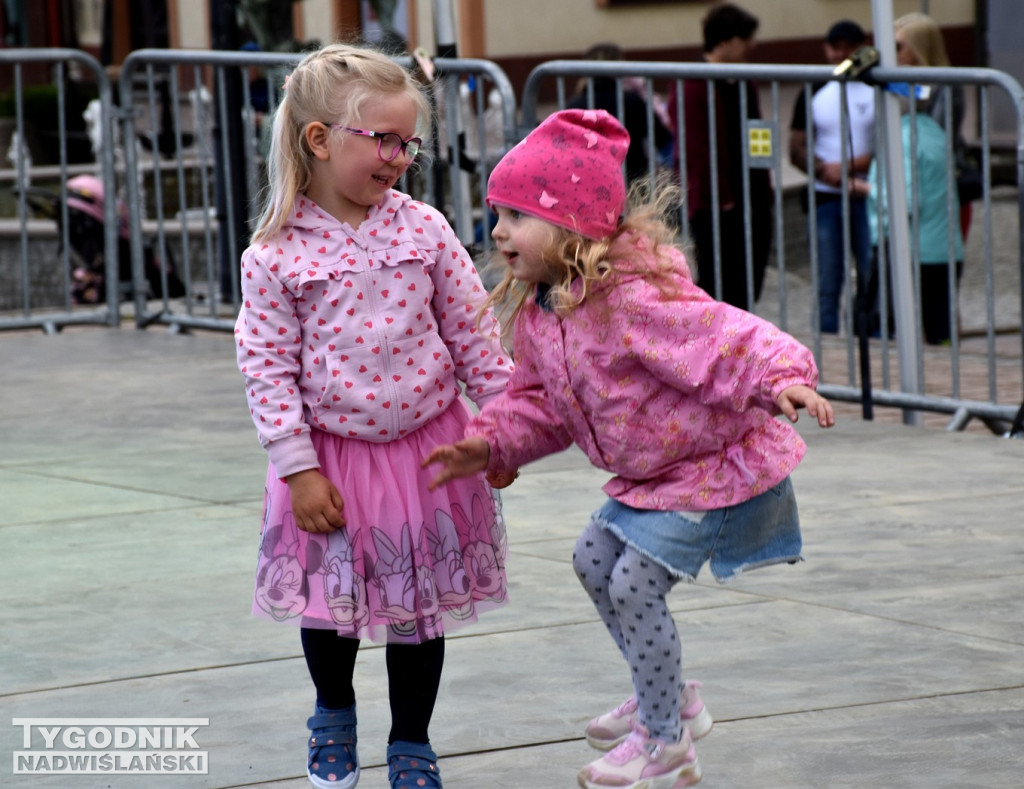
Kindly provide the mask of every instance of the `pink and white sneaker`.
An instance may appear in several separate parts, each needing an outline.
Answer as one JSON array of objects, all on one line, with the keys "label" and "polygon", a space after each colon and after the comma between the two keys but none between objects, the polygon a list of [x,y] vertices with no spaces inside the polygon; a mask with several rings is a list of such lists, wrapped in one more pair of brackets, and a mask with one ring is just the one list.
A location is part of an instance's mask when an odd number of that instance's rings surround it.
[{"label": "pink and white sneaker", "polygon": [[618,789],[681,789],[697,784],[701,779],[701,771],[689,730],[684,729],[681,741],[675,744],[652,738],[645,727],[639,725],[621,744],[588,765],[578,775],[578,785],[584,789],[607,789],[612,786]]},{"label": "pink and white sneaker", "polygon": [[[606,751],[622,743],[634,729],[638,722],[638,711],[637,698],[633,696],[611,711],[593,719],[588,723],[585,733],[588,744],[595,749]],[[699,694],[700,681],[688,681],[684,684],[681,700],[681,716],[684,727],[689,728],[693,740],[699,740],[711,730],[714,723]]]}]

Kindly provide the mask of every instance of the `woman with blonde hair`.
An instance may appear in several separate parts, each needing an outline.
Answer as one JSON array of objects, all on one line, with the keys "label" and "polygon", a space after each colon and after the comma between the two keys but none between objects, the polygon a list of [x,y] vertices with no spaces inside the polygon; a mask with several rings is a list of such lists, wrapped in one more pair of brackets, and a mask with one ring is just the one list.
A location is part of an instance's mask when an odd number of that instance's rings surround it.
[{"label": "woman with blonde hair", "polygon": [[[922,104],[924,111],[933,118],[940,127],[952,135],[953,148],[957,169],[960,205],[960,223],[962,235],[966,238],[971,219],[971,201],[979,197],[977,185],[977,166],[966,162],[966,143],[963,137],[962,130],[966,107],[963,90],[960,85],[933,85],[927,98]],[[934,19],[920,12],[913,12],[900,17],[894,22],[897,64],[903,66],[915,66],[947,68],[952,66],[940,27]],[[974,178],[968,179],[973,186],[969,189],[965,189],[964,177],[966,172],[974,174]],[[951,121],[947,123],[947,105],[951,102]]]},{"label": "woman with blonde hair", "polygon": [[897,58],[899,65],[915,65],[935,67],[947,67],[951,65],[940,28],[933,18],[919,12],[912,12],[898,18],[894,24],[896,35],[897,49],[900,54]]}]

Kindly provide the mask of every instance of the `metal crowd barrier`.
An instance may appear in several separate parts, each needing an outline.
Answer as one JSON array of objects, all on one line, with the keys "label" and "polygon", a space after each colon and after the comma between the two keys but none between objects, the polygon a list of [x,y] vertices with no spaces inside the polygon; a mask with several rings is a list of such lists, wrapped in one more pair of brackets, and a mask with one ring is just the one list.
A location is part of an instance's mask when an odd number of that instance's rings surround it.
[{"label": "metal crowd barrier", "polygon": [[[142,279],[147,245],[157,250],[160,259],[174,258],[184,286],[181,298],[166,297],[155,303],[136,288],[135,317],[139,326],[160,323],[179,329],[197,328],[231,330],[240,305],[239,264],[266,182],[262,164],[269,144],[269,117],[280,98],[280,84],[301,55],[152,49],[135,51],[125,60],[120,79],[121,96],[132,96],[131,110],[123,115],[124,140],[147,139],[146,146],[126,145],[126,179],[132,212],[131,233],[135,278]],[[440,59],[433,62],[434,75],[427,85],[436,112],[429,147],[418,166],[405,175],[404,190],[441,208],[464,243],[474,249],[490,247],[482,201],[489,169],[504,152],[505,141],[515,130],[515,98],[505,74],[488,60]],[[421,68],[411,57],[395,58],[406,68]]]},{"label": "metal crowd barrier", "polygon": [[231,326],[240,305],[239,259],[247,243],[248,224],[258,213],[261,149],[265,152],[268,120],[279,100],[283,76],[301,56],[293,54],[145,49],[130,53],[121,70],[122,123],[127,187],[131,206],[131,239],[133,270],[136,281],[143,280],[147,247],[162,260],[172,260],[183,291],[175,299],[165,290],[163,299],[153,302],[137,289],[134,307],[137,326],[166,323],[174,330],[197,328],[224,330]]},{"label": "metal crowd barrier", "polygon": [[[52,334],[68,324],[118,325],[121,284],[118,271],[118,219],[113,153],[109,146],[102,147],[96,157],[79,155],[88,140],[83,132],[70,132],[73,111],[81,112],[81,97],[73,90],[81,84],[95,84],[98,133],[109,140],[112,123],[110,84],[99,61],[82,51],[42,47],[38,49],[0,49],[0,68],[10,75],[11,91],[3,100],[2,128],[7,132],[0,146],[7,167],[0,171],[0,204],[6,204],[5,218],[0,218],[0,329],[40,328]],[[107,198],[86,207],[96,217],[78,215],[74,200],[69,207],[68,181],[77,176],[94,176]],[[50,85],[41,87],[26,85],[25,70],[48,71]],[[87,275],[93,286],[82,284]]]},{"label": "metal crowd barrier", "polygon": [[[11,68],[14,141],[7,150],[13,167],[0,174],[9,184],[15,218],[6,222],[8,242],[0,260],[0,329],[39,327],[51,332],[74,322],[117,326],[129,308],[139,328],[158,322],[176,330],[231,330],[239,305],[238,266],[264,186],[262,162],[268,144],[266,119],[280,100],[280,83],[301,55],[141,49],[124,61],[115,104],[111,84],[98,61],[76,50],[0,50],[0,68]],[[488,174],[499,158],[549,112],[570,100],[566,80],[582,81],[592,102],[595,79],[615,79],[620,116],[625,80],[639,78],[647,94],[675,95],[679,108],[672,124],[684,129],[683,80],[754,82],[761,87],[762,120],[744,128],[758,133],[761,149],[744,148],[744,173],[755,165],[771,172],[774,247],[764,292],[754,310],[807,342],[819,360],[823,392],[835,399],[952,416],[948,428],[957,429],[978,417],[995,430],[1015,417],[1024,389],[1021,319],[1024,206],[1024,91],[1011,77],[990,69],[873,69],[874,82],[962,86],[973,93],[983,184],[965,267],[974,275],[966,278],[952,319],[963,325],[946,348],[922,347],[918,331],[913,345],[895,344],[885,330],[865,348],[852,330],[854,268],[847,263],[843,333],[824,337],[817,328],[817,256],[811,218],[792,210],[802,189],[813,202],[813,186],[786,170],[787,97],[833,77],[830,66],[715,65],[702,63],[555,61],[540,65],[527,79],[518,121],[515,97],[506,75],[489,60],[438,59],[426,66],[407,56],[396,60],[406,67],[435,72],[428,88],[436,111],[426,157],[402,184],[406,191],[442,209],[466,246],[483,257],[491,252],[489,214],[483,202]],[[91,306],[74,302],[69,294],[78,262],[69,229],[68,179],[82,172],[99,178],[106,196],[125,196],[128,242],[121,238],[118,200],[108,198],[103,205],[104,293]],[[41,63],[52,67],[58,130],[49,146],[55,164],[29,163],[23,70]],[[95,160],[81,164],[70,162],[66,87],[82,75],[96,86]],[[1011,159],[1007,187],[992,182],[996,151],[989,120],[998,102],[1010,105],[1018,133],[1002,151]],[[34,195],[44,177],[51,188],[53,216],[43,221],[28,216]],[[130,247],[131,281],[118,274],[119,245]],[[652,133],[646,141],[652,179],[660,169]],[[675,166],[675,176],[685,184],[688,164],[682,155]],[[897,314],[896,326],[915,326],[916,316]],[[688,233],[685,205],[679,211],[682,238]],[[557,100],[541,104],[552,79]],[[883,88],[876,88],[876,106],[884,114]],[[882,134],[875,140],[880,157],[887,142]],[[749,188],[744,189],[745,214],[750,217]],[[721,286],[721,260],[713,289]]]},{"label": "metal crowd barrier", "polygon": [[[809,99],[812,86],[834,79],[831,66],[724,65],[689,63],[580,61],[544,62],[529,75],[522,99],[522,137],[548,113],[582,94],[593,107],[596,80],[614,80],[617,114],[624,119],[624,93],[639,80],[645,96],[674,96],[678,110],[668,123],[681,131],[675,151],[685,151],[684,80],[708,82],[710,96],[722,79],[760,86],[761,120],[744,124],[743,164],[745,233],[749,241],[751,213],[767,207],[750,205],[750,168],[761,167],[771,171],[774,230],[772,258],[762,295],[753,310],[804,340],[814,350],[822,376],[821,392],[835,399],[862,403],[869,419],[871,404],[900,408],[907,423],[917,423],[921,411],[952,415],[947,428],[962,429],[973,417],[981,420],[994,431],[1001,432],[1021,407],[1024,378],[1022,321],[1024,242],[1024,148],[1022,112],[1024,93],[1019,83],[1000,71],[974,68],[875,68],[871,73],[878,117],[884,117],[886,86],[904,82],[912,92],[919,85],[957,85],[976,92],[977,138],[983,184],[965,267],[972,273],[960,289],[960,304],[981,304],[966,315],[953,299],[952,337],[948,347],[923,347],[916,314],[895,314],[896,323],[913,342],[897,345],[884,324],[877,339],[859,343],[854,321],[855,273],[847,236],[846,273],[842,298],[843,326],[839,335],[821,335],[817,312],[818,263],[812,211],[804,215],[795,206],[803,190],[813,206],[814,187],[802,173],[787,170],[787,135],[792,116],[785,105],[801,90]],[[995,188],[991,179],[995,158],[990,129],[994,105],[1009,104],[1017,133],[1005,148],[1012,172],[1007,187]],[[686,184],[688,163],[682,154],[674,167],[658,162],[653,127],[653,106],[648,102],[646,150],[652,180],[659,169],[673,169],[678,183]],[[715,113],[709,113],[711,184],[718,184]],[[711,293],[721,293],[722,260],[716,243],[715,282],[701,284]],[[881,122],[877,125],[876,156],[884,162],[887,142]],[[678,211],[681,240],[690,238],[685,200]],[[955,179],[951,132],[947,132],[947,181]],[[883,305],[885,301],[885,245],[880,248]],[[808,123],[808,147],[813,150],[813,124]],[[746,92],[741,89],[741,115],[746,115]],[[752,264],[749,253],[745,262],[749,284]],[[996,208],[1002,221],[997,229],[992,222]],[[713,206],[715,226],[719,227],[719,206]],[[752,287],[748,285],[748,302],[753,302]],[[996,256],[1010,264],[995,265]],[[912,244],[910,260],[917,260]]]}]

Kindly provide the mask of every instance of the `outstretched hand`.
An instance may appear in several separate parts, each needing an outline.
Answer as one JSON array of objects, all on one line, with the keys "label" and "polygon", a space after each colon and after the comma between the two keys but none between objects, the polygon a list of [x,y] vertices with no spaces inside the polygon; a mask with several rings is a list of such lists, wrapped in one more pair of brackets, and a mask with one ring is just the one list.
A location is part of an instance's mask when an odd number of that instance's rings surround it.
[{"label": "outstretched hand", "polygon": [[452,479],[468,476],[486,469],[490,454],[490,448],[485,439],[478,437],[469,437],[453,444],[435,447],[422,462],[423,468],[440,462],[444,467],[431,481],[428,486],[430,490],[434,490]]},{"label": "outstretched hand", "polygon": [[834,410],[830,402],[811,388],[805,385],[796,385],[785,388],[778,396],[777,402],[783,414],[792,422],[798,422],[798,408],[802,407],[806,409],[809,415],[816,418],[820,427],[827,428],[835,424]]}]

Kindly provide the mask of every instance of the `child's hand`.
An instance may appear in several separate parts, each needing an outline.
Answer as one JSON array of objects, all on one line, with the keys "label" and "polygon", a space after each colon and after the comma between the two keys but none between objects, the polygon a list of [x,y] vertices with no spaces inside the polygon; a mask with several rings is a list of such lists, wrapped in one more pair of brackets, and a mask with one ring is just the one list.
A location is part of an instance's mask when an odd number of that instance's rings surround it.
[{"label": "child's hand", "polygon": [[343,515],[343,501],[337,488],[316,469],[308,469],[291,475],[286,478],[290,491],[292,508],[297,527],[304,531],[312,533],[328,533],[336,531],[346,525]]},{"label": "child's hand", "polygon": [[810,387],[803,385],[794,385],[783,390],[777,398],[777,402],[783,414],[792,422],[798,422],[798,408],[803,406],[812,417],[816,417],[820,427],[827,428],[833,426],[835,422],[833,408],[830,402]]},{"label": "child's hand", "polygon": [[445,468],[428,484],[429,490],[434,490],[452,479],[468,476],[486,469],[489,459],[490,449],[485,439],[478,437],[471,437],[455,443],[434,448],[421,464],[423,468],[436,463],[442,463]]}]

